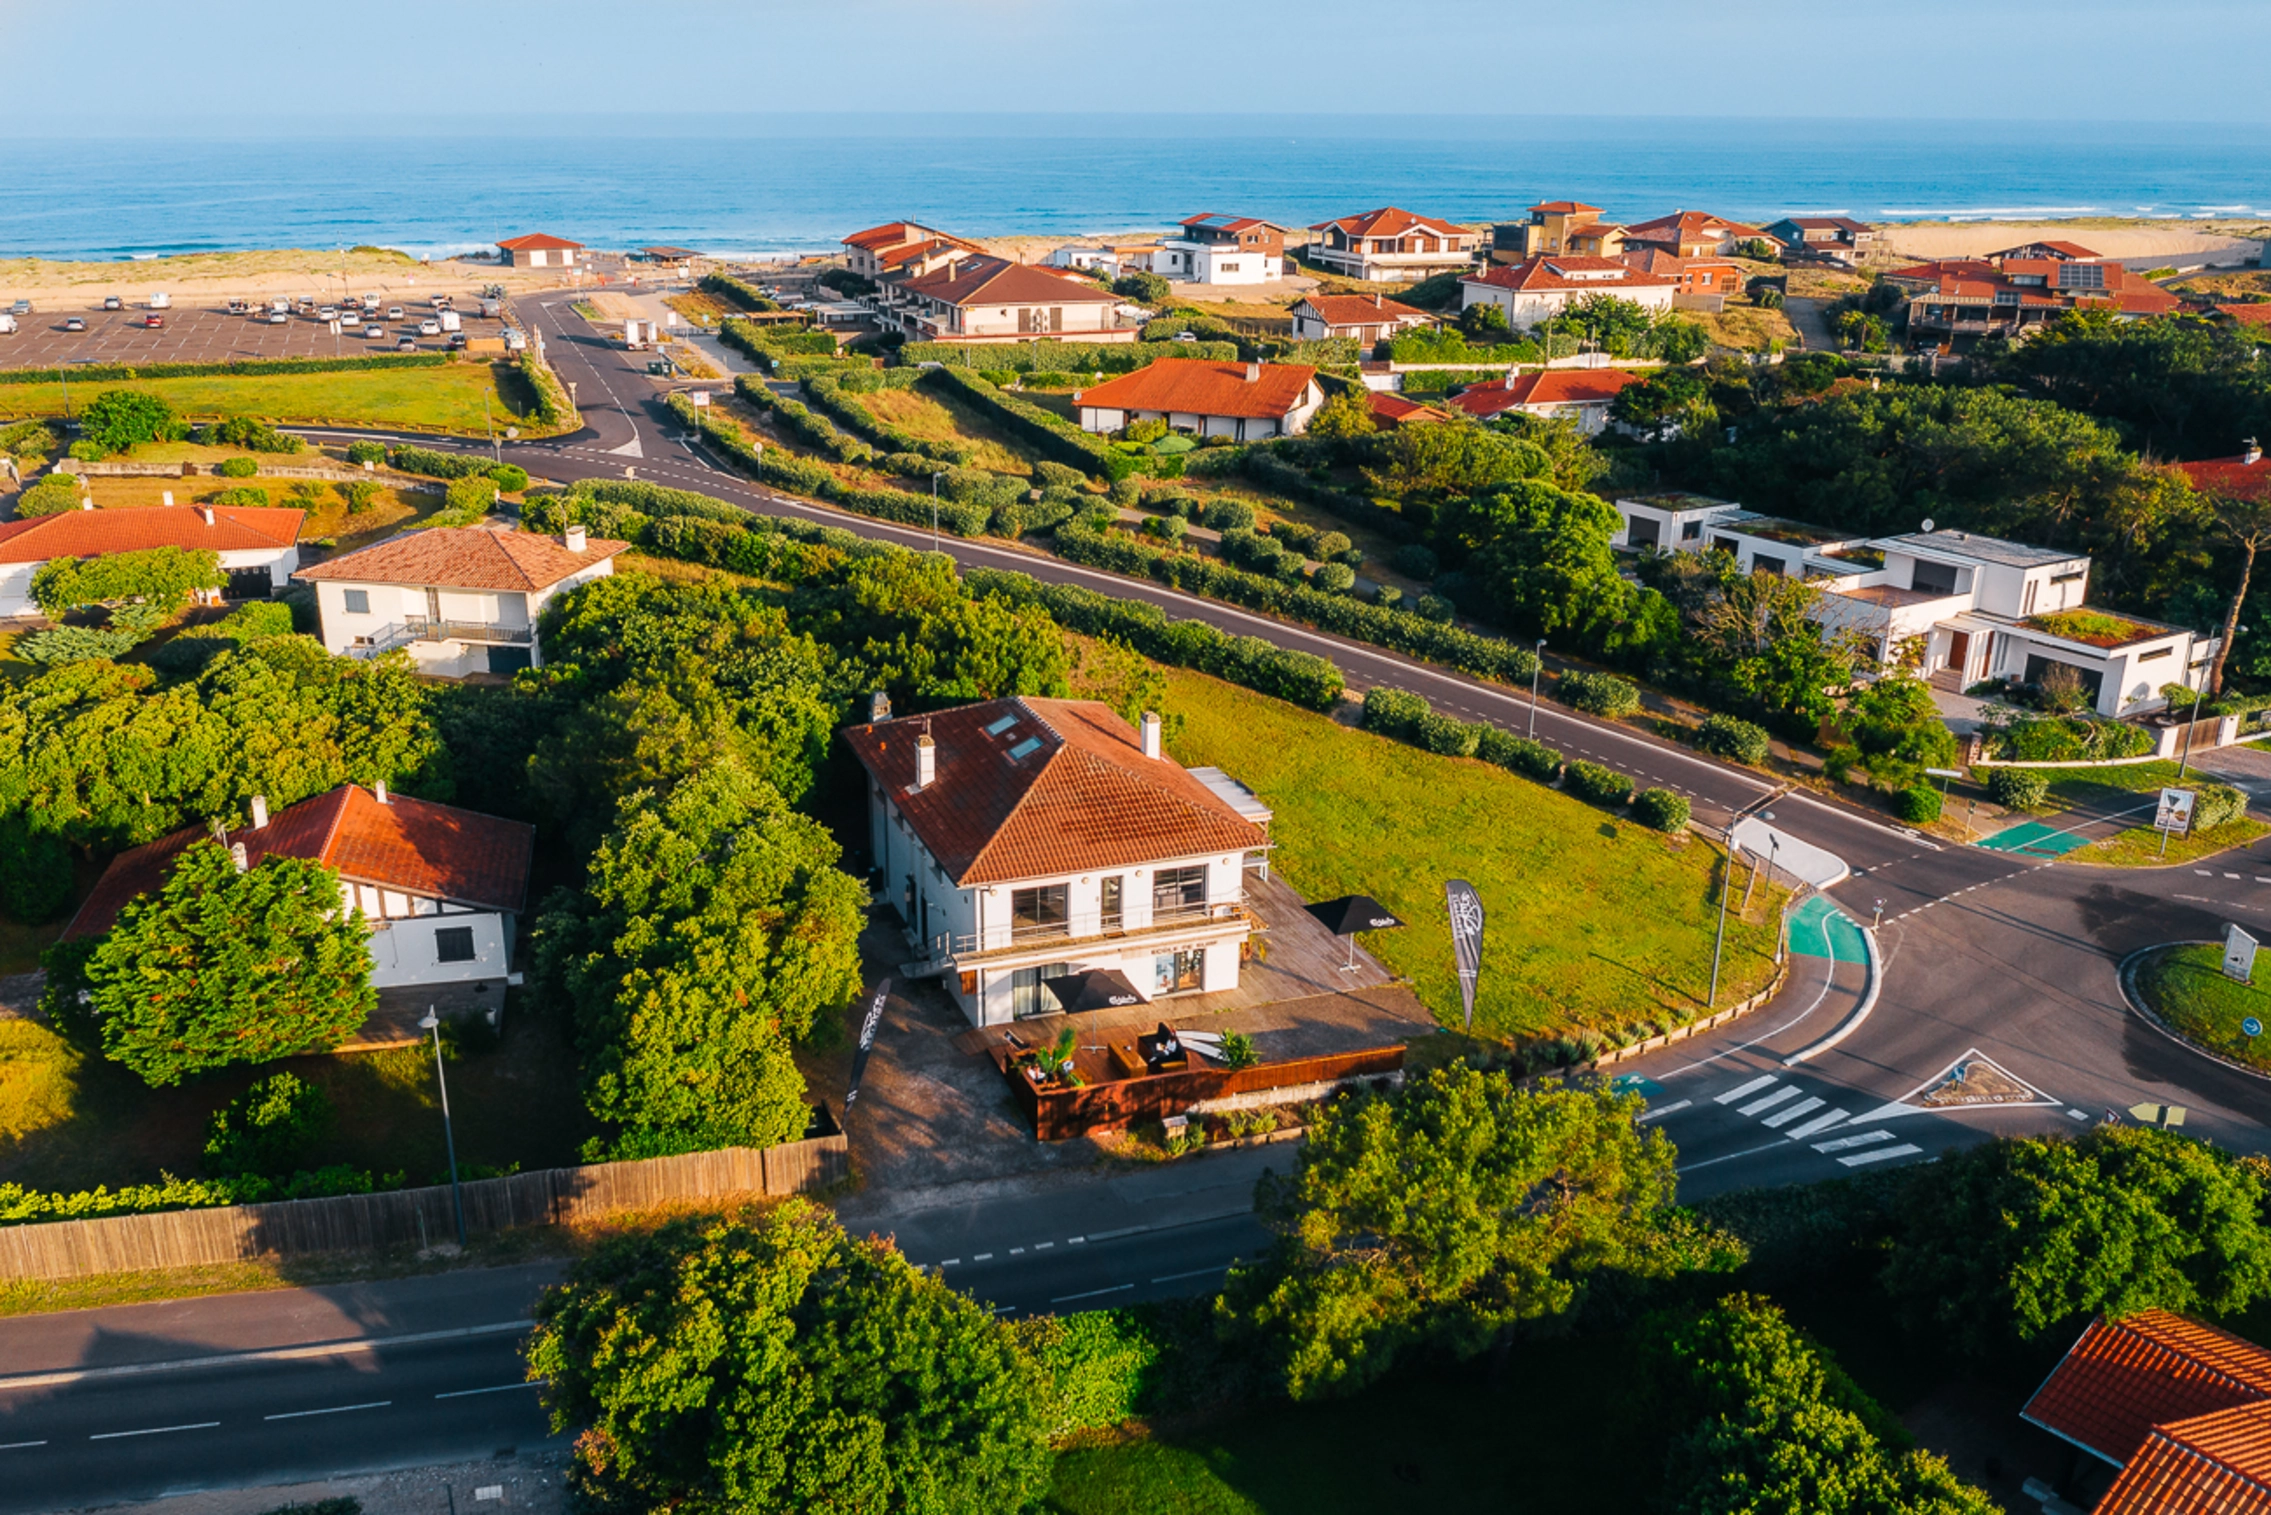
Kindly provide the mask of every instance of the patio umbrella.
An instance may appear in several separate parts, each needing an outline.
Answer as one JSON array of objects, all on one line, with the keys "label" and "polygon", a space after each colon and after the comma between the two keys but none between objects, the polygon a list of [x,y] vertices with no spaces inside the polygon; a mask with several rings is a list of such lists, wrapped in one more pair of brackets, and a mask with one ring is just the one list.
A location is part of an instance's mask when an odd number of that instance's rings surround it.
[{"label": "patio umbrella", "polygon": [[1353,970],[1353,937],[1356,932],[1400,928],[1405,924],[1371,897],[1359,894],[1305,906],[1306,910],[1333,934],[1347,938],[1349,943],[1348,961],[1343,971]]},{"label": "patio umbrella", "polygon": [[1067,975],[1045,981],[1047,987],[1067,1013],[1129,1007],[1146,1002],[1129,980],[1118,970],[1102,969]]}]

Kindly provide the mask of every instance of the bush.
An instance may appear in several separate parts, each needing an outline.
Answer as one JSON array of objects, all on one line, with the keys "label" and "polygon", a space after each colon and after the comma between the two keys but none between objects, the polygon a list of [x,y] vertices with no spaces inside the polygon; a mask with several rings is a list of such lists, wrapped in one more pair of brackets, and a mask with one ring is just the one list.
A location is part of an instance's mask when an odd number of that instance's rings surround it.
[{"label": "bush", "polygon": [[485,459],[473,454],[443,452],[411,445],[399,445],[389,450],[388,459],[392,467],[399,471],[442,480],[453,480],[486,473],[492,465]]},{"label": "bush", "polygon": [[1415,613],[1424,620],[1438,624],[1449,624],[1455,617],[1456,607],[1450,599],[1439,595],[1427,594],[1419,597],[1413,608]]},{"label": "bush", "polygon": [[1928,784],[1919,783],[1901,790],[1894,798],[1894,811],[1898,818],[1910,824],[1924,824],[1938,819],[1942,811],[1942,794]]},{"label": "bush", "polygon": [[1770,753],[1770,735],[1763,727],[1730,715],[1712,714],[1701,724],[1694,741],[1699,749],[1743,764],[1758,765],[1765,762]]},{"label": "bush", "polygon": [[334,1114],[331,1100],[321,1087],[308,1084],[289,1072],[280,1072],[257,1082],[211,1116],[203,1153],[207,1172],[222,1177],[246,1174],[281,1176],[303,1167],[311,1150],[329,1134]]},{"label": "bush", "polygon": [[1318,567],[1310,576],[1310,584],[1319,591],[1334,594],[1345,594],[1353,588],[1356,577],[1354,569],[1344,564],[1336,562],[1327,562]]},{"label": "bush", "polygon": [[1146,271],[1134,271],[1116,278],[1112,286],[1113,292],[1127,299],[1151,306],[1163,305],[1171,296],[1172,292],[1169,282],[1162,276]]},{"label": "bush", "polygon": [[43,476],[19,494],[16,504],[16,517],[22,519],[47,516],[78,508],[82,495],[82,484],[75,474],[57,472]]},{"label": "bush", "polygon": [[1604,718],[1617,718],[1632,715],[1640,709],[1639,689],[1633,681],[1614,674],[1588,672],[1580,670],[1564,674],[1557,687],[1558,697],[1575,709]]},{"label": "bush", "polygon": [[216,476],[230,478],[247,478],[256,476],[260,469],[256,459],[249,457],[234,457],[223,461],[215,466],[213,471]]},{"label": "bush", "polygon": [[1143,527],[1146,534],[1171,543],[1181,540],[1187,529],[1186,521],[1170,515],[1147,518]]},{"label": "bush", "polygon": [[2032,810],[2042,805],[2048,795],[2048,781],[2041,773],[2031,770],[1998,767],[1990,771],[1987,787],[1990,798],[1999,805],[2011,810]]},{"label": "bush", "polygon": [[271,498],[266,488],[259,486],[238,486],[218,491],[206,502],[215,506],[237,508],[267,508],[271,503]]},{"label": "bush", "polygon": [[1346,561],[1345,555],[1353,550],[1351,541],[1346,534],[1336,530],[1328,530],[1317,533],[1308,550],[1313,558],[1326,561]]},{"label": "bush", "polygon": [[1422,723],[1431,717],[1430,705],[1423,696],[1383,686],[1375,686],[1364,693],[1362,723],[1364,729],[1400,739],[1415,740]]},{"label": "bush", "polygon": [[365,479],[336,481],[333,488],[344,502],[348,513],[353,516],[365,513],[375,505],[379,489],[376,481]]},{"label": "bush", "polygon": [[1396,585],[1381,584],[1374,586],[1371,597],[1371,603],[1383,609],[1393,610],[1399,607],[1404,597],[1404,591]]},{"label": "bush", "polygon": [[2248,801],[2244,792],[2230,786],[2213,783],[2203,783],[2197,787],[2193,824],[2195,830],[2211,829],[2241,818],[2246,812]]},{"label": "bush", "polygon": [[498,490],[503,493],[518,493],[526,490],[530,483],[530,477],[524,468],[514,464],[496,464],[489,471],[489,477],[494,480]]},{"label": "bush", "polygon": [[136,390],[106,390],[97,395],[81,412],[79,422],[81,437],[114,454],[147,442],[177,439],[187,434],[187,428],[164,401],[153,395]]},{"label": "bush", "polygon": [[114,659],[132,648],[142,637],[133,631],[70,627],[59,627],[19,636],[13,646],[14,655],[32,662],[51,665]]},{"label": "bush", "polygon": [[1552,783],[1561,775],[1564,759],[1559,751],[1535,740],[1514,735],[1495,727],[1485,726],[1475,755],[1482,760],[1543,783]]},{"label": "bush", "polygon": [[1043,459],[1033,464],[1032,476],[1036,487],[1086,490],[1089,477],[1078,469],[1049,459]]},{"label": "bush", "polygon": [[270,423],[255,417],[239,416],[212,423],[198,429],[194,438],[203,445],[237,447],[260,453],[295,454],[303,450],[304,444],[298,437],[277,431]]},{"label": "bush", "polygon": [[367,464],[383,464],[386,460],[386,449],[383,444],[373,441],[356,441],[348,445],[345,455],[348,462],[357,466]]},{"label": "bush", "polygon": [[1632,796],[1634,784],[1631,779],[1601,764],[1586,760],[1577,760],[1566,765],[1563,772],[1563,787],[1565,791],[1590,803],[1612,805],[1625,803]]},{"label": "bush", "polygon": [[1255,508],[1246,501],[1221,497],[1206,504],[1203,525],[1217,531],[1252,530],[1258,517]]},{"label": "bush", "polygon": [[33,829],[21,815],[0,818],[0,911],[19,923],[39,924],[61,914],[70,903],[73,884],[71,852],[63,838],[53,832]]},{"label": "bush", "polygon": [[1631,803],[1632,818],[1645,826],[1665,833],[1676,833],[1685,829],[1690,821],[1691,803],[1686,797],[1664,788],[1648,788],[1635,795]]},{"label": "bush", "polygon": [[1439,559],[1433,550],[1417,544],[1407,544],[1396,549],[1390,560],[1391,567],[1398,573],[1412,579],[1424,582],[1433,580],[1439,570]]},{"label": "bush", "polygon": [[956,397],[991,414],[1007,430],[1062,463],[1108,479],[1117,480],[1139,471],[1139,462],[1059,416],[1020,397],[995,388],[964,368],[943,367],[925,371],[925,381],[949,389]]},{"label": "bush", "polygon": [[1419,720],[1416,743],[1428,751],[1441,755],[1464,757],[1475,757],[1484,727],[1431,712]]}]

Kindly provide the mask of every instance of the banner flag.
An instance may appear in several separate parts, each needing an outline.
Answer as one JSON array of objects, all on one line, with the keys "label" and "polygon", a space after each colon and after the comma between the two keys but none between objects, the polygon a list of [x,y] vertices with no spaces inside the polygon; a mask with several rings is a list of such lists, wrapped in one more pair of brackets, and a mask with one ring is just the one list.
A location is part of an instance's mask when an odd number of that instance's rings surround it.
[{"label": "banner flag", "polygon": [[1445,885],[1450,928],[1467,1030],[1471,1032],[1482,951],[1485,916],[1483,906],[1474,888],[1465,880],[1453,879]]},{"label": "banner flag", "polygon": [[849,1086],[845,1100],[845,1109],[847,1116],[858,1095],[861,1082],[871,1053],[891,984],[890,976],[886,975],[876,986],[861,1026],[850,1073]]}]

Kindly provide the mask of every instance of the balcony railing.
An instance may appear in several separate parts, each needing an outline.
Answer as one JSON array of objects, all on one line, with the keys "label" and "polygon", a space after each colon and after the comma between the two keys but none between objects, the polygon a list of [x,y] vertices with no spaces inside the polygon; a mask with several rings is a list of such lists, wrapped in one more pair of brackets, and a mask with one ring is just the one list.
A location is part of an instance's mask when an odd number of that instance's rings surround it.
[{"label": "balcony railing", "polygon": [[1171,906],[1155,906],[1150,921],[1142,925],[1118,925],[1075,936],[1068,921],[1014,923],[1006,933],[997,928],[984,934],[940,933],[929,942],[932,957],[943,964],[992,953],[1021,952],[1052,943],[1101,943],[1186,929],[1193,925],[1242,921],[1259,930],[1262,925],[1240,899]]},{"label": "balcony railing", "polygon": [[350,646],[349,655],[360,658],[373,658],[396,648],[423,641],[451,641],[519,646],[533,646],[533,627],[407,616],[403,621],[390,623]]}]

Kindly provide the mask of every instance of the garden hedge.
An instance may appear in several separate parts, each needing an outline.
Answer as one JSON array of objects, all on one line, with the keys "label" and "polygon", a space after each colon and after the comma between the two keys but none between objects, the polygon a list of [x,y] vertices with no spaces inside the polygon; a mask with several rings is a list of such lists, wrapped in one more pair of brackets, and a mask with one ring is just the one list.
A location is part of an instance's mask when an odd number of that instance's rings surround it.
[{"label": "garden hedge", "polygon": [[1061,463],[1116,481],[1138,472],[1140,461],[1042,407],[999,389],[967,368],[941,367],[925,370],[931,381],[947,389],[958,398],[992,414],[1003,427]]},{"label": "garden hedge", "polygon": [[1562,786],[1564,791],[1590,803],[1613,805],[1625,803],[1633,793],[1634,781],[1622,774],[1601,764],[1586,759],[1567,763],[1563,772]]},{"label": "garden hedge", "polygon": [[1731,715],[1713,714],[1702,723],[1696,734],[1695,743],[1700,750],[1741,763],[1755,766],[1765,762],[1770,753],[1770,734],[1762,727]]},{"label": "garden hedge", "polygon": [[1614,718],[1631,715],[1640,709],[1639,689],[1632,680],[1613,674],[1574,670],[1563,675],[1556,687],[1557,696],[1575,709],[1604,718]]},{"label": "garden hedge", "polygon": [[1901,790],[1894,798],[1894,812],[1899,819],[1910,824],[1924,824],[1938,819],[1942,813],[1943,801],[1940,791],[1928,784],[1920,783]]},{"label": "garden hedge", "polygon": [[1686,829],[1691,816],[1691,802],[1684,796],[1665,788],[1651,788],[1640,791],[1633,799],[1631,805],[1632,818],[1642,824],[1661,832],[1676,833]]},{"label": "garden hedge", "polygon": [[965,370],[982,369],[1030,374],[1055,373],[1126,373],[1142,368],[1163,357],[1234,361],[1240,357],[1238,343],[1227,341],[1188,343],[1169,340],[1114,344],[1065,342],[1045,340],[1025,343],[984,344],[910,342],[899,349],[898,362],[909,366],[934,365]]},{"label": "garden hedge", "polygon": [[455,353],[420,353],[416,354],[384,354],[351,358],[258,359],[216,363],[164,363],[138,366],[118,365],[74,365],[68,369],[26,369],[0,370],[0,384],[53,383],[69,380],[82,381],[307,374],[441,366],[456,361]]},{"label": "garden hedge", "polygon": [[745,282],[721,272],[711,272],[699,280],[699,288],[747,311],[766,313],[778,311],[783,307]]},{"label": "garden hedge", "polygon": [[2048,795],[2048,780],[2036,770],[1998,767],[1990,771],[1987,785],[1989,796],[1997,804],[2011,810],[2032,810],[2042,805]]}]

